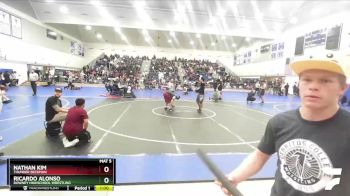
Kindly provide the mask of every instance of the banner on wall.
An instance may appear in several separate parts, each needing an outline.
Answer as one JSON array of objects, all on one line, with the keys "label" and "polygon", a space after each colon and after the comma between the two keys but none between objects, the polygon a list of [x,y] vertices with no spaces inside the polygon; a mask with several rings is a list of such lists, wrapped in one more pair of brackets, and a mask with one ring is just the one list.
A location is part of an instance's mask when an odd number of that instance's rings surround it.
[{"label": "banner on wall", "polygon": [[10,14],[4,11],[0,10],[0,33],[8,35],[11,35],[10,17]]},{"label": "banner on wall", "polygon": [[71,41],[71,45],[70,48],[71,54],[84,57],[84,46],[82,44],[75,41]]},{"label": "banner on wall", "polygon": [[11,22],[12,36],[18,38],[22,38],[22,26],[21,19],[15,16],[11,15]]}]

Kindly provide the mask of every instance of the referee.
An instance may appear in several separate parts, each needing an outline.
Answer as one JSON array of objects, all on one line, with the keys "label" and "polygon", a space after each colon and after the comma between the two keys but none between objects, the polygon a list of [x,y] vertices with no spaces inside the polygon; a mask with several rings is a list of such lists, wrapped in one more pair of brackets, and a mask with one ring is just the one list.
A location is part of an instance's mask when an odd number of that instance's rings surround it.
[{"label": "referee", "polygon": [[29,78],[32,90],[33,90],[33,96],[36,96],[37,90],[37,82],[39,79],[39,75],[35,72],[33,71],[35,70],[31,70],[30,75],[29,73]]}]

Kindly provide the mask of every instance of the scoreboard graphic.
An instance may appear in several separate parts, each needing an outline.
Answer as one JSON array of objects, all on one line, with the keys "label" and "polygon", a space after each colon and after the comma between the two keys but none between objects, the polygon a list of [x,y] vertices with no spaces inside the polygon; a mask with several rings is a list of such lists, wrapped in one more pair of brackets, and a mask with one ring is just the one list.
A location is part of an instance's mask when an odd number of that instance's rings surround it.
[{"label": "scoreboard graphic", "polygon": [[53,190],[62,191],[66,190],[69,191],[113,191],[113,186],[115,183],[115,159],[108,158],[98,159],[73,159],[8,159],[8,182],[11,190],[34,191],[55,191]]}]

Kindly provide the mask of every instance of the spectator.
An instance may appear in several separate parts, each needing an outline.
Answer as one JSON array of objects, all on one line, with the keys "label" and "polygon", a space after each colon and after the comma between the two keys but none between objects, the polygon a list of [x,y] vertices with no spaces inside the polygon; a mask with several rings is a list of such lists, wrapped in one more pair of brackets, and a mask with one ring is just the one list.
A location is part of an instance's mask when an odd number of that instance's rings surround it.
[{"label": "spectator", "polygon": [[6,92],[7,87],[3,85],[0,85],[0,102],[6,104],[10,103],[13,101],[11,100],[7,97]]},{"label": "spectator", "polygon": [[296,81],[293,86],[293,94],[299,96],[299,89]]},{"label": "spectator", "polygon": [[0,85],[6,85],[5,80],[5,79],[2,72],[0,72]]},{"label": "spectator", "polygon": [[284,87],[285,96],[288,96],[289,90],[289,85],[287,82]]},{"label": "spectator", "polygon": [[17,86],[19,81],[18,78],[16,71],[15,71],[13,72],[12,72],[10,76],[11,82],[10,86]]},{"label": "spectator", "polygon": [[10,75],[8,71],[6,71],[3,75],[6,87],[7,86],[8,87],[9,86],[11,82]]}]

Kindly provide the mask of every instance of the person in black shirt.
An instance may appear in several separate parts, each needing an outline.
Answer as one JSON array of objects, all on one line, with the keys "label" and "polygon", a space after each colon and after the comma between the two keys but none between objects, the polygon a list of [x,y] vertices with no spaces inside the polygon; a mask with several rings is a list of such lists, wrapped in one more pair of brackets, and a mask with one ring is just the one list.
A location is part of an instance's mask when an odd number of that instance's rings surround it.
[{"label": "person in black shirt", "polygon": [[202,78],[200,77],[197,85],[198,85],[199,88],[196,91],[197,95],[196,102],[198,106],[197,112],[200,113],[202,112],[204,97],[205,84]]},{"label": "person in black shirt", "polygon": [[5,82],[6,86],[9,86],[11,81],[10,79],[10,75],[7,70],[3,75]]},{"label": "person in black shirt", "polygon": [[219,92],[219,100],[223,99],[222,98],[223,83],[219,78],[217,82],[218,84],[217,88]]},{"label": "person in black shirt", "polygon": [[46,102],[45,109],[46,119],[47,123],[57,122],[64,121],[66,117],[68,110],[69,109],[63,108],[62,109],[62,104],[60,98],[62,94],[62,89],[60,88],[56,88],[55,91],[55,95],[48,98]]},{"label": "person in black shirt", "polygon": [[289,88],[289,84],[287,82],[284,87],[285,91],[285,96],[288,96]]},{"label": "person in black shirt", "polygon": [[249,101],[251,103],[254,103],[252,102],[256,100],[255,95],[255,93],[253,89],[251,89],[251,90],[248,94],[246,100],[248,105]]},{"label": "person in black shirt", "polygon": [[213,88],[214,92],[217,91],[218,84],[217,80],[214,80],[213,83]]}]

